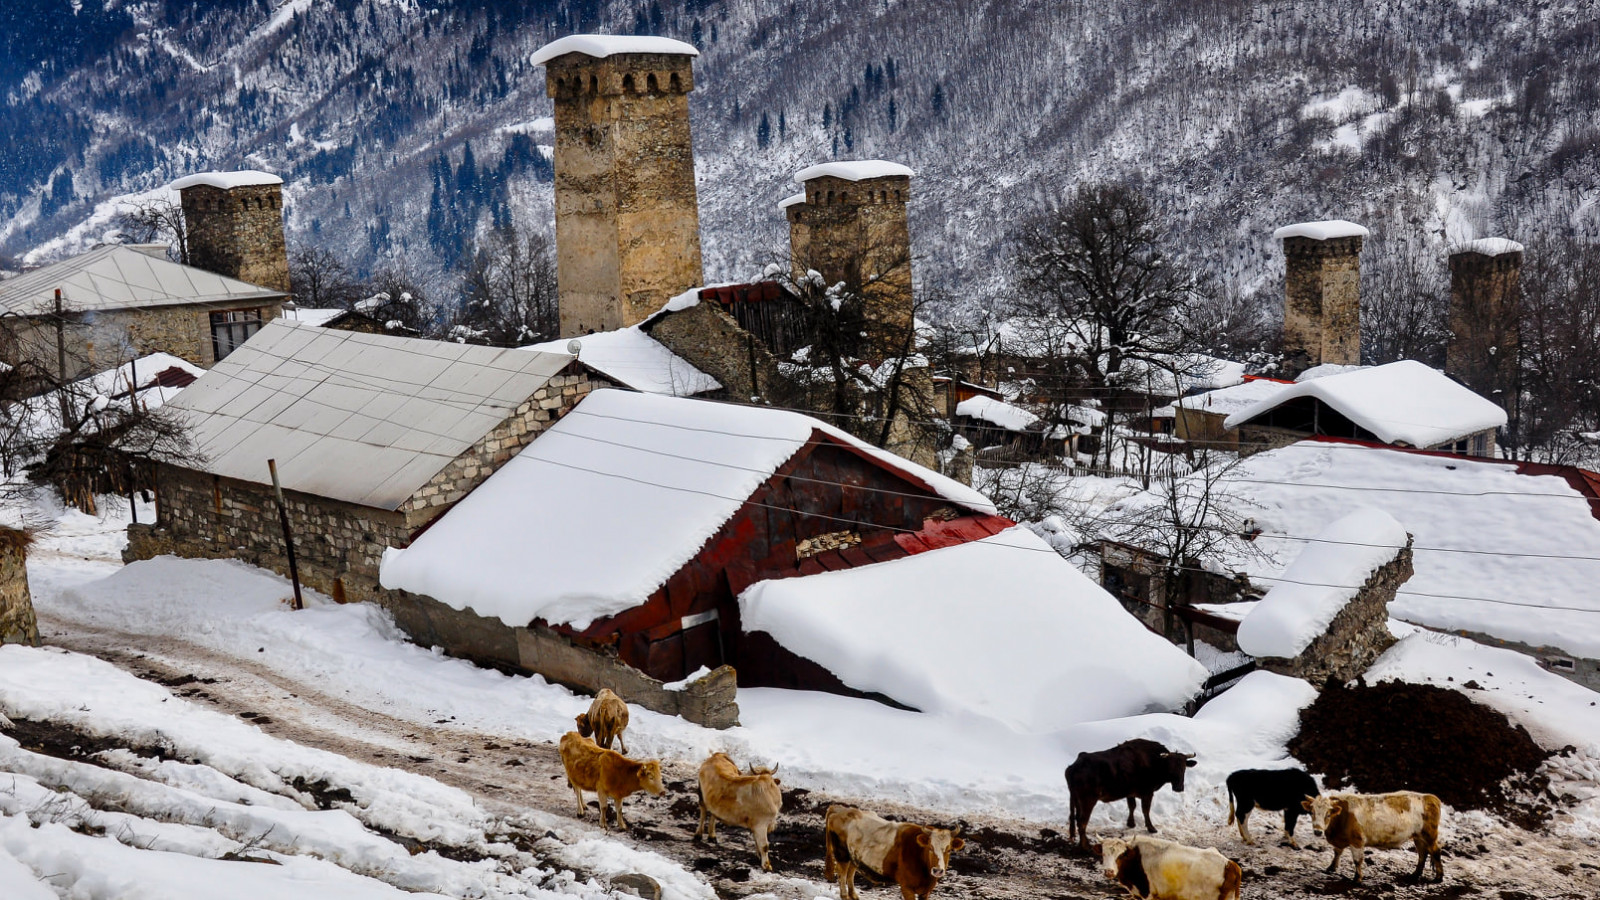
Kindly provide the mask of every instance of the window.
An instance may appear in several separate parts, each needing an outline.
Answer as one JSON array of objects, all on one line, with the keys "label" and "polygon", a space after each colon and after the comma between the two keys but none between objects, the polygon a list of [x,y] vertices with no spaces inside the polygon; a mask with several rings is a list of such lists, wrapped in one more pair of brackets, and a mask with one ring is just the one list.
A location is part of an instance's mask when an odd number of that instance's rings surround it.
[{"label": "window", "polygon": [[210,320],[214,354],[214,360],[220,361],[246,341],[262,327],[262,310],[256,309],[233,310],[210,313]]}]

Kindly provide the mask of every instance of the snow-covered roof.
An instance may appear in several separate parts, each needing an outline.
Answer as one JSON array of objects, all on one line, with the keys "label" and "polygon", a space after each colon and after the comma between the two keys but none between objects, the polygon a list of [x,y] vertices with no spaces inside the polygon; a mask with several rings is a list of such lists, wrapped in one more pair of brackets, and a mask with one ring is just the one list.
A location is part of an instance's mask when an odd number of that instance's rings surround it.
[{"label": "snow-covered roof", "polygon": [[1294,378],[1296,382],[1308,381],[1359,370],[1370,367],[1360,365],[1325,363],[1307,369]]},{"label": "snow-covered roof", "polygon": [[620,54],[658,54],[699,56],[698,50],[690,44],[673,39],[651,36],[588,34],[578,34],[564,37],[546,44],[532,55],[531,64],[536,66],[543,65],[551,60],[570,53],[577,53],[596,58],[603,58]]},{"label": "snow-covered roof", "polygon": [[453,460],[513,414],[519,406],[573,361],[571,356],[334,330],[278,320],[272,322],[217,364],[169,405],[187,417],[195,446],[206,458],[195,467],[214,474],[259,483],[270,482],[266,461],[276,458],[283,488],[371,507],[395,510]]},{"label": "snow-covered roof", "polygon": [[792,206],[798,205],[806,202],[806,195],[803,191],[786,197],[777,204],[780,209],[786,209]]},{"label": "snow-covered roof", "polygon": [[1180,396],[1198,390],[1213,390],[1240,384],[1244,379],[1246,364],[1198,353],[1174,355],[1164,355],[1153,363],[1139,358],[1124,360],[1118,380],[1123,386],[1155,395]]},{"label": "snow-covered roof", "polygon": [[[1600,555],[1600,523],[1591,514],[1591,501],[1561,476],[1524,474],[1513,464],[1339,442],[1306,441],[1243,458],[1213,483],[1208,494],[1217,507],[1251,519],[1264,533],[1206,566],[1247,575],[1259,586],[1270,588],[1307,543],[1330,523],[1362,507],[1376,507],[1392,515],[1413,537],[1414,574],[1390,606],[1393,617],[1437,629],[1475,631],[1536,646],[1551,646],[1591,658],[1600,658]],[[1123,505],[1162,504],[1164,493],[1137,494]],[[1204,482],[1193,476],[1197,495],[1205,492]],[[1116,520],[1124,511],[1116,508],[1107,519]]]},{"label": "snow-covered roof", "polygon": [[1240,624],[1237,635],[1240,650],[1257,657],[1295,658],[1323,633],[1376,570],[1395,559],[1407,544],[1407,532],[1388,512],[1372,507],[1361,507],[1324,527],[1281,574],[1278,581]]},{"label": "snow-covered roof", "polygon": [[256,170],[239,170],[224,172],[207,172],[197,173],[177,179],[168,186],[174,190],[181,190],[195,186],[204,185],[225,190],[247,186],[280,185],[284,182],[278,175]]},{"label": "snow-covered roof", "polygon": [[1274,240],[1292,237],[1303,237],[1318,240],[1325,240],[1350,237],[1367,237],[1370,233],[1367,228],[1352,222],[1337,219],[1293,224],[1278,228],[1273,234]]},{"label": "snow-covered roof", "polygon": [[858,181],[875,178],[899,176],[912,177],[916,174],[913,170],[901,164],[880,160],[860,160],[856,161],[838,161],[814,165],[801,170],[794,175],[794,182],[801,184],[813,179],[826,176],[851,181]]},{"label": "snow-covered roof", "polygon": [[1037,424],[1039,419],[1036,415],[1022,408],[982,395],[976,395],[959,403],[955,411],[956,415],[974,418],[1013,432],[1022,432]]},{"label": "snow-covered roof", "polygon": [[1026,528],[1017,527],[988,538],[895,560],[834,572],[758,582],[739,596],[741,626],[747,632],[766,632],[787,649],[824,667],[852,689],[881,693],[924,712],[959,713],[995,718],[1024,733],[1050,732],[1077,723],[1179,707],[1207,677],[1203,666],[1141,625],[1108,594]]},{"label": "snow-covered roof", "polygon": [[[66,402],[71,410],[71,421],[76,422],[89,411],[78,407],[103,403],[107,407],[127,412],[131,409],[130,394],[137,397],[139,408],[145,411],[157,409],[169,402],[197,378],[204,374],[205,370],[173,355],[158,352],[139,357],[128,363],[87,376],[63,388],[25,399],[14,404],[10,415],[27,417],[32,434],[40,436],[58,434],[62,428],[62,401]],[[166,374],[174,368],[183,374],[176,378]],[[136,380],[137,391],[131,390]]]},{"label": "snow-covered roof", "polygon": [[811,417],[794,412],[614,390],[596,390],[436,522],[407,549],[387,551],[381,570],[382,585],[430,596],[450,606],[521,627],[538,618],[579,629],[640,604],[696,554],[763,482],[818,435],[850,446],[966,508],[993,514],[991,501],[970,488],[865,443]]},{"label": "snow-covered roof", "polygon": [[26,316],[46,314],[53,310],[55,289],[61,289],[65,307],[71,313],[187,304],[274,300],[284,297],[284,293],[157,257],[125,245],[106,245],[0,282],[0,312]]},{"label": "snow-covered roof", "polygon": [[[631,327],[581,336],[577,339],[581,346],[578,356],[585,365],[616,382],[642,392],[678,396],[688,396],[721,389],[721,382],[679,357],[636,325]],[[526,346],[524,350],[552,353],[567,353],[568,340],[559,339]]]},{"label": "snow-covered roof", "polygon": [[1285,383],[1264,379],[1255,379],[1232,386],[1186,396],[1175,401],[1175,406],[1226,416],[1231,415],[1270,398],[1289,386]]},{"label": "snow-covered roof", "polygon": [[1507,419],[1504,409],[1445,376],[1442,372],[1410,359],[1296,383],[1226,418],[1224,425],[1231,430],[1297,397],[1314,397],[1387,443],[1401,443],[1420,448],[1432,447],[1505,424]]},{"label": "snow-covered roof", "polygon": [[1464,242],[1454,245],[1448,251],[1450,255],[1465,253],[1475,253],[1493,257],[1505,254],[1524,252],[1524,246],[1518,242],[1503,238],[1485,238]]},{"label": "snow-covered roof", "polygon": [[348,311],[342,308],[310,308],[297,306],[294,310],[285,309],[284,316],[285,320],[315,326],[324,326]]}]

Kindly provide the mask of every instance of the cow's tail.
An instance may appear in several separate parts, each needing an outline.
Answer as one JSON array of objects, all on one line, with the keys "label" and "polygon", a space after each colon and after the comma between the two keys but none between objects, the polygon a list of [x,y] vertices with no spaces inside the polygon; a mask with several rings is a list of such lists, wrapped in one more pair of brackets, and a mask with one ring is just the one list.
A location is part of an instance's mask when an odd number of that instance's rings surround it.
[{"label": "cow's tail", "polygon": [[1231,825],[1235,823],[1235,798],[1232,785],[1226,785],[1225,788],[1228,799],[1228,816],[1226,824]]},{"label": "cow's tail", "polygon": [[833,882],[836,878],[836,836],[832,829],[825,824],[825,846],[824,875],[826,881]]},{"label": "cow's tail", "polygon": [[1218,900],[1239,900],[1241,893],[1242,870],[1236,861],[1229,860],[1224,869],[1223,879],[1218,896]]}]

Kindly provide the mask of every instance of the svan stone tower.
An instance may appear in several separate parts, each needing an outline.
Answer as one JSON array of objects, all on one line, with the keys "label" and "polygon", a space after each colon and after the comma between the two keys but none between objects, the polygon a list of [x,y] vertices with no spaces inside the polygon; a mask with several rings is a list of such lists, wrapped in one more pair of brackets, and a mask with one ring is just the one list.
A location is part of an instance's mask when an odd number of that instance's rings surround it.
[{"label": "svan stone tower", "polygon": [[532,62],[547,68],[547,93],[555,101],[555,196],[560,330],[563,337],[630,326],[660,309],[668,299],[703,282],[688,96],[694,87],[692,62],[698,51],[688,44],[663,38],[592,35],[572,35],[548,44],[534,55]]},{"label": "svan stone tower", "polygon": [[907,340],[913,324],[912,264],[907,212],[912,170],[904,165],[878,160],[827,163],[806,168],[793,176],[804,192],[782,202],[790,225],[791,253],[797,281],[809,270],[817,270],[829,285],[841,282],[862,297],[870,347],[863,348],[864,355],[881,358],[903,355],[910,350]]},{"label": "svan stone tower", "polygon": [[283,224],[282,181],[277,175],[256,171],[196,173],[171,183],[180,193],[190,262],[193,266],[273,290],[290,292],[289,270]]},{"label": "svan stone tower", "polygon": [[1520,270],[1524,248],[1522,244],[1497,237],[1472,241],[1453,247],[1449,257],[1451,284],[1449,316],[1450,334],[1446,357],[1446,372],[1469,388],[1501,405],[1510,415],[1515,413],[1520,345]]},{"label": "svan stone tower", "polygon": [[1284,316],[1283,347],[1286,367],[1292,375],[1321,364],[1360,365],[1361,355],[1360,298],[1360,254],[1363,240],[1369,233],[1365,227],[1341,219],[1284,226],[1274,233],[1274,239],[1282,239],[1286,262],[1286,294]]}]

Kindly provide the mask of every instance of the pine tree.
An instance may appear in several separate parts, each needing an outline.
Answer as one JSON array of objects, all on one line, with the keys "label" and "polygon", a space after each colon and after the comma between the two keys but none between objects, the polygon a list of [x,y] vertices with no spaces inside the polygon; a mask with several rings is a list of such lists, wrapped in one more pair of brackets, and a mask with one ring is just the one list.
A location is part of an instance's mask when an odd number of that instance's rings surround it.
[{"label": "pine tree", "polygon": [[825,103],[822,120],[823,129],[831,128],[833,116],[831,107],[831,103]]},{"label": "pine tree", "polygon": [[888,103],[887,110],[888,128],[891,133],[897,129],[897,107],[895,99],[891,96]]},{"label": "pine tree", "polygon": [[768,114],[763,110],[756,132],[757,142],[759,149],[766,149],[770,143],[771,129]]},{"label": "pine tree", "polygon": [[781,110],[778,121],[778,131],[780,143],[786,139],[786,118],[785,111]]},{"label": "pine tree", "polygon": [[934,116],[942,119],[945,107],[945,97],[942,85],[935,83],[930,99],[931,110]]}]

